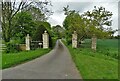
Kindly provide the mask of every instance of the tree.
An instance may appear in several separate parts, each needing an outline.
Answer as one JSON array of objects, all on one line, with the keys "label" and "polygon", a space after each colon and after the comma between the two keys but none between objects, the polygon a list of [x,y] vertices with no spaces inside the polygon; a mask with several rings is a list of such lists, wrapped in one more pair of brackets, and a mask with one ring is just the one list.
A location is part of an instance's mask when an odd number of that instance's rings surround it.
[{"label": "tree", "polygon": [[36,25],[37,25],[36,29],[34,29],[35,31],[33,35],[32,36],[32,40],[39,41],[43,41],[42,36],[43,32],[44,34],[45,29],[49,35],[49,46],[52,47],[54,46],[52,46],[53,44],[52,45],[53,41],[51,37],[52,37],[52,33],[50,24],[48,22],[44,22],[38,21]]},{"label": "tree", "polygon": [[34,34],[32,38],[32,40],[38,41],[42,41],[42,34],[43,34],[45,30],[47,30],[44,25],[39,25],[37,28],[37,29]]},{"label": "tree", "polygon": [[[97,34],[95,35],[99,38],[106,38],[110,37],[110,32],[107,30],[108,29],[112,29],[109,27],[112,25],[112,21],[111,18],[113,14],[111,13],[113,12],[108,11],[103,7],[98,7],[94,6],[94,9],[92,11],[88,11],[83,14],[82,13],[82,17],[86,19],[87,21],[87,34],[88,32],[87,36],[90,37],[94,34]],[[105,26],[107,26],[107,28],[107,29],[106,30]]]},{"label": "tree", "polygon": [[51,34],[51,25],[47,22],[37,21],[36,24],[36,28],[35,26],[33,35],[31,35],[34,41],[35,40],[40,41],[38,40],[42,41],[42,35],[46,29],[50,36]]},{"label": "tree", "polygon": [[63,27],[66,29],[66,39],[68,43],[69,44],[70,44],[72,39],[71,40],[72,36],[71,38],[73,32],[76,31],[78,35],[78,37],[79,39],[77,40],[81,41],[86,34],[85,30],[86,28],[84,27],[86,27],[84,23],[85,23],[82,18],[79,14],[79,13],[74,10],[69,10],[67,5],[67,8],[64,8],[65,14],[67,15],[63,23]]},{"label": "tree", "polygon": [[110,26],[110,28],[106,28],[107,33],[108,31],[109,37],[110,38],[114,38],[114,34],[119,30],[115,29],[117,30],[113,30]]},{"label": "tree", "polygon": [[113,14],[111,13],[113,12],[108,11],[103,7],[98,7],[98,9],[95,5],[94,8],[92,11],[88,11],[83,14],[82,16],[85,18],[90,19],[88,20],[92,23],[90,24],[93,25],[97,28],[101,28],[99,29],[104,30],[105,29],[104,26],[111,26],[112,25],[112,21],[111,18]]},{"label": "tree", "polygon": [[[33,17],[34,21],[44,21],[45,22],[49,18],[50,15],[52,15],[53,12],[46,7],[46,4],[47,6],[52,6],[50,2],[40,2],[38,3],[38,2],[35,2],[36,3],[36,5],[31,5],[27,9],[24,9],[24,11],[29,11],[32,14],[32,17]],[[36,6],[37,5],[37,6]]]},{"label": "tree", "polygon": [[40,9],[33,6],[30,6],[32,7],[28,10],[26,11],[29,11],[31,14],[35,22],[36,21],[46,21],[47,18],[45,18],[45,14],[41,12],[41,10]]},{"label": "tree", "polygon": [[[4,2],[4,1],[2,2],[2,18],[1,18],[1,22],[2,22],[2,32],[3,32],[3,38],[5,42],[9,42],[12,36],[12,32],[11,33],[12,29],[14,28],[12,27],[12,20],[13,18],[17,14],[17,12],[19,12],[22,9],[28,6],[28,5],[26,5],[26,2],[20,2],[17,9],[16,9],[15,4],[16,2],[14,2],[12,3],[12,2]],[[16,10],[15,9],[16,9]]]},{"label": "tree", "polygon": [[120,39],[120,35],[118,35],[113,38],[117,39]]},{"label": "tree", "polygon": [[25,41],[25,36],[28,34],[30,34],[30,37],[34,32],[35,27],[36,29],[35,24],[34,20],[33,22],[32,15],[28,12],[22,11],[22,12],[17,13],[13,19],[14,25],[12,22],[12,26],[15,28],[12,30],[12,37],[10,38],[13,38],[17,40],[21,40],[21,43],[25,42],[24,39]]},{"label": "tree", "polygon": [[[49,14],[48,15],[49,11],[48,13],[49,10],[44,6],[49,4],[49,2],[48,1],[42,2],[43,1],[39,2],[35,2],[29,1],[24,2],[26,1],[17,2],[16,0],[11,1],[13,2],[4,2],[3,0],[2,5],[2,16],[1,20],[2,24],[2,28],[3,32],[2,30],[3,34],[3,38],[5,42],[9,42],[12,36],[12,30],[14,29],[12,25],[12,21],[16,14],[21,11],[23,10],[27,10],[31,8],[30,6],[33,5],[31,6],[36,6],[38,8],[43,12],[47,14],[44,16],[48,16]],[[43,5],[44,4],[46,5]]]},{"label": "tree", "polygon": [[98,9],[95,7],[96,8],[91,11],[88,11],[81,15],[79,14],[80,13],[74,10],[69,10],[69,6],[66,7],[64,7],[63,11],[65,11],[65,15],[67,15],[63,23],[64,28],[65,26],[66,32],[66,39],[69,45],[71,42],[71,36],[74,30],[75,31],[76,31],[78,35],[78,40],[80,43],[82,39],[83,40],[87,37],[91,38],[93,35],[94,34],[99,38],[105,38],[109,37],[109,34],[111,34],[107,31],[106,30],[104,27],[105,26],[111,26],[112,20],[111,21],[112,13],[106,10],[104,10],[106,9],[102,7],[98,7]]},{"label": "tree", "polygon": [[55,25],[57,26],[53,26],[52,29],[54,36],[56,36],[58,38],[62,38],[63,36],[64,31],[63,27],[59,26],[61,25]]}]

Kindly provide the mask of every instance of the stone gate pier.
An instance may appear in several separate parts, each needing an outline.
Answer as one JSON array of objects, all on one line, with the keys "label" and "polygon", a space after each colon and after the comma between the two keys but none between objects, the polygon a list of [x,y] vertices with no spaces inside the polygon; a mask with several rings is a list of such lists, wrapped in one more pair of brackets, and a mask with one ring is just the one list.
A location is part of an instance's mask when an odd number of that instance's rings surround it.
[{"label": "stone gate pier", "polygon": [[44,31],[44,33],[42,37],[43,37],[43,48],[49,48],[49,36],[47,32],[48,31]]},{"label": "stone gate pier", "polygon": [[72,35],[72,48],[77,48],[77,34],[75,30],[74,33]]},{"label": "stone gate pier", "polygon": [[29,34],[27,34],[26,39],[26,50],[30,50],[30,38]]},{"label": "stone gate pier", "polygon": [[96,51],[96,47],[97,37],[96,38],[95,34],[93,34],[92,41],[92,45],[91,46],[92,50]]}]

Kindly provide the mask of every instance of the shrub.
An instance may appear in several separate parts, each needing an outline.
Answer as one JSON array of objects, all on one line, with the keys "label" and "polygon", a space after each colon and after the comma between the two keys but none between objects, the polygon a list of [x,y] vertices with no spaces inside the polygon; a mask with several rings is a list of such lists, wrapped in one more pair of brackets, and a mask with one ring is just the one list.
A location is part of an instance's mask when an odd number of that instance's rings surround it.
[{"label": "shrub", "polygon": [[52,48],[55,47],[56,42],[58,38],[56,37],[52,37],[51,40],[52,38],[51,44],[52,42]]},{"label": "shrub", "polygon": [[8,42],[7,44],[6,42],[6,47],[7,47],[5,51],[7,53],[11,53],[21,51],[19,49],[19,45],[12,42]]}]

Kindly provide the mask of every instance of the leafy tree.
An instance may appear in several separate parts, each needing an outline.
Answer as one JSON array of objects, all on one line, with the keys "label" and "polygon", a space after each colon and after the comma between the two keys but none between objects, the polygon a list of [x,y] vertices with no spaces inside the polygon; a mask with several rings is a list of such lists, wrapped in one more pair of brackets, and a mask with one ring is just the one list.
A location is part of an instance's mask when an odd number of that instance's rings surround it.
[{"label": "leafy tree", "polygon": [[106,31],[108,32],[109,36],[109,38],[114,38],[114,36],[115,32],[119,31],[117,30],[118,29],[114,30],[110,27],[111,28],[107,28]]},{"label": "leafy tree", "polygon": [[42,41],[42,35],[46,29],[47,31],[51,36],[51,25],[47,22],[37,21],[35,22],[36,24],[36,28],[35,26],[33,35],[31,35],[33,39],[33,40]]},{"label": "leafy tree", "polygon": [[31,14],[35,22],[36,21],[45,21],[46,20],[45,16],[46,15],[42,13],[40,9],[33,6],[31,6],[31,9],[30,7],[29,11]]},{"label": "leafy tree", "polygon": [[66,41],[67,39],[68,43],[71,43],[71,36],[74,30],[75,31],[76,31],[78,35],[78,41],[80,41],[87,37],[91,38],[94,33],[98,38],[105,38],[109,37],[110,33],[110,32],[105,30],[107,29],[103,27],[105,26],[109,26],[113,25],[110,23],[112,23],[111,16],[112,18],[112,13],[106,10],[104,9],[106,8],[100,7],[96,8],[91,11],[88,11],[81,15],[77,12],[74,10],[69,10],[69,6],[65,7],[64,7],[63,11],[65,11],[65,15],[67,15],[63,23],[64,28],[65,26],[66,32]]},{"label": "leafy tree", "polygon": [[64,31],[63,27],[59,26],[61,25],[57,25],[52,27],[53,35],[57,37],[58,38],[62,38],[64,33]]},{"label": "leafy tree", "polygon": [[49,35],[49,46],[52,47],[52,43],[53,43],[51,36],[52,38],[52,36],[51,32],[52,34],[50,24],[47,22],[42,22],[38,21],[37,24],[37,28],[35,30],[34,34],[32,36],[32,40],[39,41],[43,41],[42,36],[43,32],[44,34],[45,29]]},{"label": "leafy tree", "polygon": [[32,35],[34,31],[35,27],[35,22],[33,22],[32,17],[32,16],[29,12],[25,12],[24,11],[17,13],[13,20],[14,24],[13,25],[14,29],[12,31],[12,35],[14,39],[21,40],[21,43],[23,43],[25,39],[25,36],[28,34]]},{"label": "leafy tree", "polygon": [[39,22],[38,20],[38,23],[44,26],[44,28],[45,26],[47,30],[50,31],[51,30],[51,26],[49,22]]},{"label": "leafy tree", "polygon": [[[69,45],[71,42],[71,38],[73,37],[71,37],[73,32],[76,31],[78,35],[78,37],[79,39],[77,40],[81,41],[86,34],[85,30],[86,28],[84,27],[86,27],[82,18],[79,14],[79,13],[74,10],[71,10],[67,9],[68,7],[68,5],[66,9],[65,7],[64,10],[66,15],[67,15],[63,23],[64,28],[65,26],[66,32],[66,39],[68,42]],[[66,10],[67,10],[67,11],[66,12]]]},{"label": "leafy tree", "polygon": [[116,35],[118,36],[114,36],[115,39],[120,39],[120,35]]},{"label": "leafy tree", "polygon": [[[43,21],[35,21],[36,23],[37,28],[38,26],[42,25],[46,28],[50,35],[52,35],[51,28],[51,26],[49,22]],[[36,29],[35,28],[35,30],[36,30]]]},{"label": "leafy tree", "polygon": [[45,13],[42,14],[47,14],[44,16],[49,16],[49,14],[50,16],[49,11],[46,7],[46,5],[52,5],[48,3],[51,3],[47,1],[43,2],[42,1],[38,2],[27,1],[25,2],[26,1],[21,1],[19,2],[15,0],[11,1],[13,2],[4,2],[3,0],[2,5],[2,16],[1,20],[2,24],[3,40],[4,38],[5,42],[9,42],[11,40],[12,34],[13,29],[14,29],[12,25],[13,19],[17,13],[24,10],[24,11],[30,9],[31,7],[31,5],[36,7],[40,9],[40,10]]},{"label": "leafy tree", "polygon": [[2,19],[1,17],[2,26],[3,38],[5,42],[9,42],[12,36],[12,32],[11,32],[14,28],[12,26],[12,20],[17,13],[22,9],[27,7],[29,5],[26,5],[26,2],[22,2],[22,1],[18,3],[20,4],[17,3],[18,4],[18,8],[17,9],[15,5],[16,5],[16,2],[12,1],[14,2],[4,2],[3,0],[2,5]]},{"label": "leafy tree", "polygon": [[32,40],[38,41],[42,41],[42,34],[43,34],[45,30],[47,30],[44,25],[39,25],[37,28],[37,29],[34,34],[32,38]]},{"label": "leafy tree", "polygon": [[[82,15],[83,18],[87,20],[85,20],[87,28],[86,30],[88,34],[86,35],[89,37],[90,37],[94,34],[97,34],[95,35],[99,38],[106,38],[110,37],[110,33],[111,35],[110,31],[112,31],[114,31],[109,27],[112,25],[112,21],[111,18],[113,14],[111,13],[113,12],[108,11],[103,7],[98,7],[94,6],[94,9],[92,11],[88,11],[83,14]],[[103,26],[107,26],[108,28],[107,29]],[[109,32],[108,29],[110,30]]]},{"label": "leafy tree", "polygon": [[95,5],[94,8],[92,11],[88,11],[83,14],[82,16],[85,18],[89,19],[89,20],[91,24],[92,25],[96,27],[97,28],[101,28],[99,29],[104,30],[105,29],[104,26],[111,26],[112,25],[112,21],[111,18],[113,14],[111,13],[113,12],[108,11],[103,7],[98,7],[98,9]]}]

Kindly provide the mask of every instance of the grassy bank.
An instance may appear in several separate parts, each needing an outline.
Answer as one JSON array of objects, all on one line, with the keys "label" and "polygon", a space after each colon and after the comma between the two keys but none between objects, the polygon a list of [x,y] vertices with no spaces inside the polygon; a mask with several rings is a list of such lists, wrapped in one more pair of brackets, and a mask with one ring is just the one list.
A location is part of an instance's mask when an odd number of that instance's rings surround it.
[{"label": "grassy bank", "polygon": [[85,79],[118,79],[118,62],[117,58],[118,54],[118,40],[114,40],[108,39],[109,40],[105,39],[107,40],[98,40],[97,43],[97,50],[98,51],[94,52],[90,49],[91,45],[91,40],[86,40],[84,45],[83,43],[80,48],[74,49],[70,46],[72,45],[67,46],[76,65],[84,80]]},{"label": "grassy bank", "polygon": [[9,53],[7,54],[3,53],[2,56],[2,69],[3,69],[17,65],[23,63],[27,61],[29,61],[36,58],[41,56],[49,52],[51,50],[49,49],[39,49],[35,50],[27,51],[16,53]]}]

